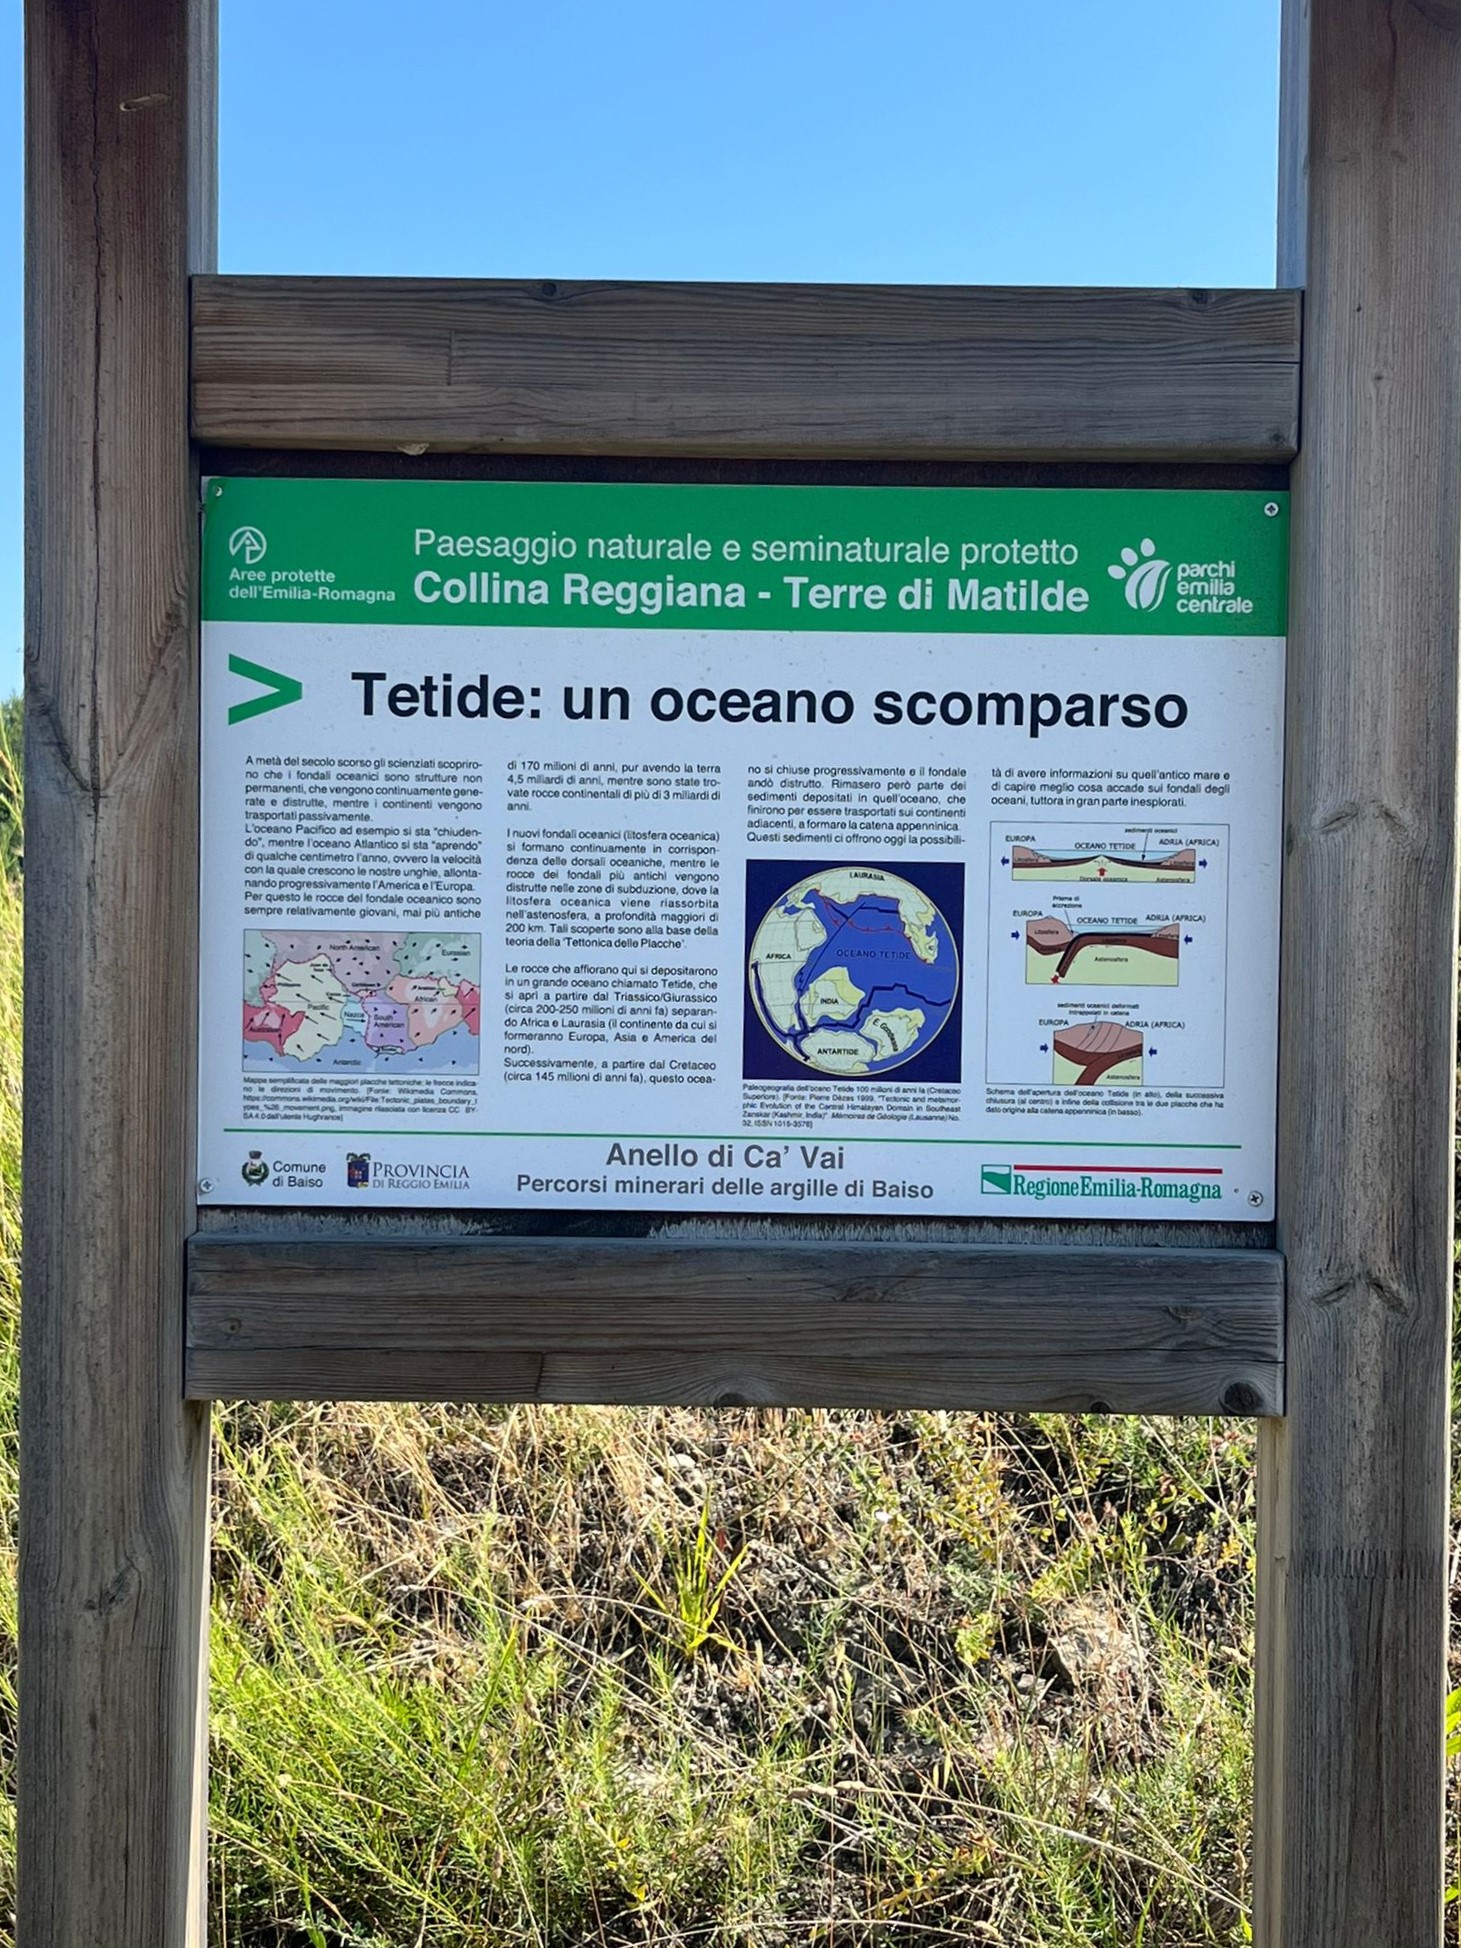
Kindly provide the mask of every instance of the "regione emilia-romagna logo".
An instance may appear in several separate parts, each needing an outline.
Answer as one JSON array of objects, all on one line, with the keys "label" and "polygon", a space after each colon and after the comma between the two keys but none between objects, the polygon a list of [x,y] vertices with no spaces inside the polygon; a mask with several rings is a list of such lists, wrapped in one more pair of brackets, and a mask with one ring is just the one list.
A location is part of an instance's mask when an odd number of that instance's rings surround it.
[{"label": "regione emilia-romagna logo", "polygon": [[267,539],[259,528],[249,524],[233,530],[228,543],[230,556],[241,557],[246,566],[254,566],[263,559],[267,551]]},{"label": "regione emilia-romagna logo", "polygon": [[1149,538],[1143,538],[1138,547],[1125,546],[1120,551],[1120,560],[1109,565],[1108,572],[1112,578],[1124,584],[1125,600],[1133,609],[1144,612],[1156,609],[1163,601],[1171,571],[1171,563],[1157,555],[1155,543]]},{"label": "regione emilia-romagna logo", "polygon": [[1142,1200],[1147,1201],[1221,1202],[1223,1170],[1216,1166],[1145,1166],[1024,1163],[980,1165],[980,1187],[983,1195],[1012,1196],[1040,1202],[1050,1199],[1094,1201]]}]

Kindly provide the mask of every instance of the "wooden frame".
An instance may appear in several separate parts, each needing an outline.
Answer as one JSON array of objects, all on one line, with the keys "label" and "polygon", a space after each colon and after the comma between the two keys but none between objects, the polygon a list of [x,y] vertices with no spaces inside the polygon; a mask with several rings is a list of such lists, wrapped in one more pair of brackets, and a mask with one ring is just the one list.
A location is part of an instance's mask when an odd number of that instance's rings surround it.
[{"label": "wooden frame", "polygon": [[[22,1416],[20,1934],[22,1948],[197,1948],[202,1941],[206,1418],[183,1391],[585,1399],[787,1399],[1289,1412],[1262,1429],[1256,1937],[1261,1948],[1436,1948],[1440,1934],[1456,811],[1457,597],[1461,582],[1461,147],[1461,6],[1454,0],[1286,0],[1284,277],[1305,290],[1304,434],[1295,475],[1280,1227],[1290,1291],[1286,1370],[1280,1358],[1281,1267],[1264,1232],[1030,1227],[872,1236],[738,1226],[609,1240],[489,1237],[485,1223],[373,1229],[369,1242],[211,1215],[190,1246],[192,1071],[188,1039],[161,1035],[149,961],[158,939],[190,940],[195,916],[195,440],[246,448],[812,460],[1041,465],[1282,463],[1299,447],[1297,295],[443,284],[208,278],[212,233],[213,23],[211,0],[29,0],[27,1236]],[[1032,1359],[1021,1343],[1035,1318],[1074,1349]],[[550,1335],[535,1318],[548,1265],[564,1308]],[[774,1319],[741,1292],[782,1291]]]},{"label": "wooden frame", "polygon": [[[874,459],[888,484],[912,462],[951,469],[972,459],[995,481],[1000,461],[1075,454],[1086,468],[1139,456],[1154,480],[1288,457],[1297,438],[1300,304],[1296,293],[492,283],[229,277],[194,280],[193,428],[210,446],[209,465],[228,472],[262,446],[272,467],[303,451],[352,472],[354,450],[400,449],[414,470],[448,450],[522,462],[543,453],[716,457],[742,467],[756,455],[835,464]],[[852,1328],[853,1295],[879,1254],[899,1260],[898,1303],[856,1320],[861,1361],[792,1359],[786,1318],[740,1307],[740,1333],[722,1317],[726,1280],[708,1274],[714,1238],[766,1288],[801,1279],[815,1227],[665,1220],[653,1245],[475,1238],[372,1241],[359,1216],[345,1230],[296,1233],[241,1215],[237,1237],[212,1213],[191,1249],[188,1387],[199,1395],[308,1393],[625,1400],[747,1398],[791,1404],[872,1403],[895,1371],[910,1403],[1273,1413],[1282,1403],[1279,1264],[1253,1262],[1272,1227],[954,1223],[930,1246],[928,1226],[866,1225],[813,1306],[798,1307],[798,1344]],[[968,1296],[1018,1317],[1047,1265],[1064,1302],[1041,1311],[1050,1345],[1093,1347],[1108,1327],[1099,1370],[1021,1350],[1017,1327],[990,1344]],[[378,1318],[345,1325],[327,1282],[343,1250],[354,1266],[347,1289],[389,1295]],[[1219,1293],[1265,1294],[1263,1317],[1225,1317]],[[218,1317],[213,1297],[247,1292],[236,1330]],[[451,1266],[443,1302],[422,1267]],[[514,1310],[526,1288],[538,1299],[527,1323]],[[543,1340],[544,1293],[551,1295],[554,1338]],[[1191,1361],[1173,1356],[1172,1312]],[[1022,1255],[987,1247],[1018,1235]],[[653,1291],[653,1314],[624,1308]],[[1130,1300],[1133,1277],[1156,1306]],[[391,1331],[391,1305],[410,1309]]]},{"label": "wooden frame", "polygon": [[[1373,0],[1287,0],[1280,275],[1306,284],[1305,435],[1294,472],[1281,1042],[1279,1232],[1289,1263],[1289,1417],[1261,1429],[1255,1924],[1264,1948],[1428,1944],[1441,1940],[1456,1016],[1457,607],[1461,573],[1461,143],[1461,8],[1444,0],[1392,9]],[[1385,1031],[1406,1022],[1403,1050]]]},{"label": "wooden frame", "polygon": [[1274,1252],[852,1242],[840,1239],[382,1238],[368,1243],[341,1230],[333,1237],[199,1235],[190,1246],[187,1387],[195,1395],[294,1398],[310,1395],[605,1402],[953,1407],[975,1400],[992,1409],[1281,1413],[1282,1264]]},{"label": "wooden frame", "polygon": [[1297,449],[1300,305],[1295,291],[1182,291],[520,282],[208,277],[195,281],[192,412],[195,438],[216,445],[455,452],[935,458],[953,460],[1287,461]]},{"label": "wooden frame", "polygon": [[[215,20],[210,0],[32,0],[27,9],[27,417],[25,1209],[21,1367],[19,1938],[29,1948],[179,1948],[204,1941],[208,1417],[181,1397],[183,1241],[194,1222],[194,957],[185,945],[197,926],[196,465],[187,440],[188,274],[211,266],[214,247]],[[164,993],[150,974],[160,941],[179,942]]]}]

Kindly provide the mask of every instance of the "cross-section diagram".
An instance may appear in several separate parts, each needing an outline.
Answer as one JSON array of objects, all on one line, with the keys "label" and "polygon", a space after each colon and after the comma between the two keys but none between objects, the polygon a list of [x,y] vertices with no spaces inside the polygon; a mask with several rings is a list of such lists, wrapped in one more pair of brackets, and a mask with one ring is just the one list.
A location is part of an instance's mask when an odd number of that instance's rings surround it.
[{"label": "cross-section diagram", "polygon": [[1194,847],[1184,847],[1164,853],[1139,854],[1127,851],[1083,850],[1048,854],[1029,845],[1015,844],[1010,849],[1011,878],[1017,883],[1193,883],[1197,875],[1197,855]]},{"label": "cross-section diagram", "polygon": [[1026,983],[1030,985],[1177,987],[1179,981],[1180,927],[1174,923],[1154,929],[1093,929],[1074,932],[1064,922],[1051,916],[1028,921],[1025,928]]},{"label": "cross-section diagram", "polygon": [[1143,1083],[1144,1036],[1141,1030],[1111,1020],[1072,1024],[1058,1030],[1053,1037],[1053,1080],[1056,1086],[1090,1087],[1095,1085],[1137,1087]]}]

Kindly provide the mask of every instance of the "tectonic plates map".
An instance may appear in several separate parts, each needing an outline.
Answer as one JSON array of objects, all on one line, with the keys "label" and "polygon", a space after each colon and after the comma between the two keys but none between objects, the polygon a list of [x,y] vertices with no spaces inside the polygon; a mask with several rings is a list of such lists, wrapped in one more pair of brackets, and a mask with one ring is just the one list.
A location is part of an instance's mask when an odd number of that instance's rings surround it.
[{"label": "tectonic plates map", "polygon": [[[779,1049],[820,1075],[881,1076],[923,1054],[952,1017],[958,989],[958,951],[950,925],[928,894],[908,879],[876,866],[856,865],[815,870],[784,891],[763,915],[749,945],[748,978],[758,1024]],[[754,1033],[747,1051],[748,1073],[767,1056]]]},{"label": "tectonic plates map", "polygon": [[252,1071],[303,1069],[339,1074],[477,1073],[480,1032],[480,936],[474,933],[379,933],[327,930],[247,930],[243,940],[243,1063]]},{"label": "tectonic plates map", "polygon": [[199,1195],[206,1203],[880,1216],[1261,1219],[1272,1212],[1286,503],[1260,493],[212,479],[205,486]]}]

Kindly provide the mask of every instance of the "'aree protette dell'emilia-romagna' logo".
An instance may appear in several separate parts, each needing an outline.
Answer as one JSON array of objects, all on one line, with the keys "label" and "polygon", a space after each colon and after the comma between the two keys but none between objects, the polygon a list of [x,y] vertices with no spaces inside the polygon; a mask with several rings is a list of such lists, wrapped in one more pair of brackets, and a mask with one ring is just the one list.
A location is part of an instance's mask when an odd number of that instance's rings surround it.
[{"label": "'aree protette dell'emilia-romagna' logo", "polygon": [[241,556],[246,565],[253,566],[263,559],[267,551],[267,539],[257,526],[245,525],[234,530],[230,536],[228,546],[230,555],[236,557]]}]

